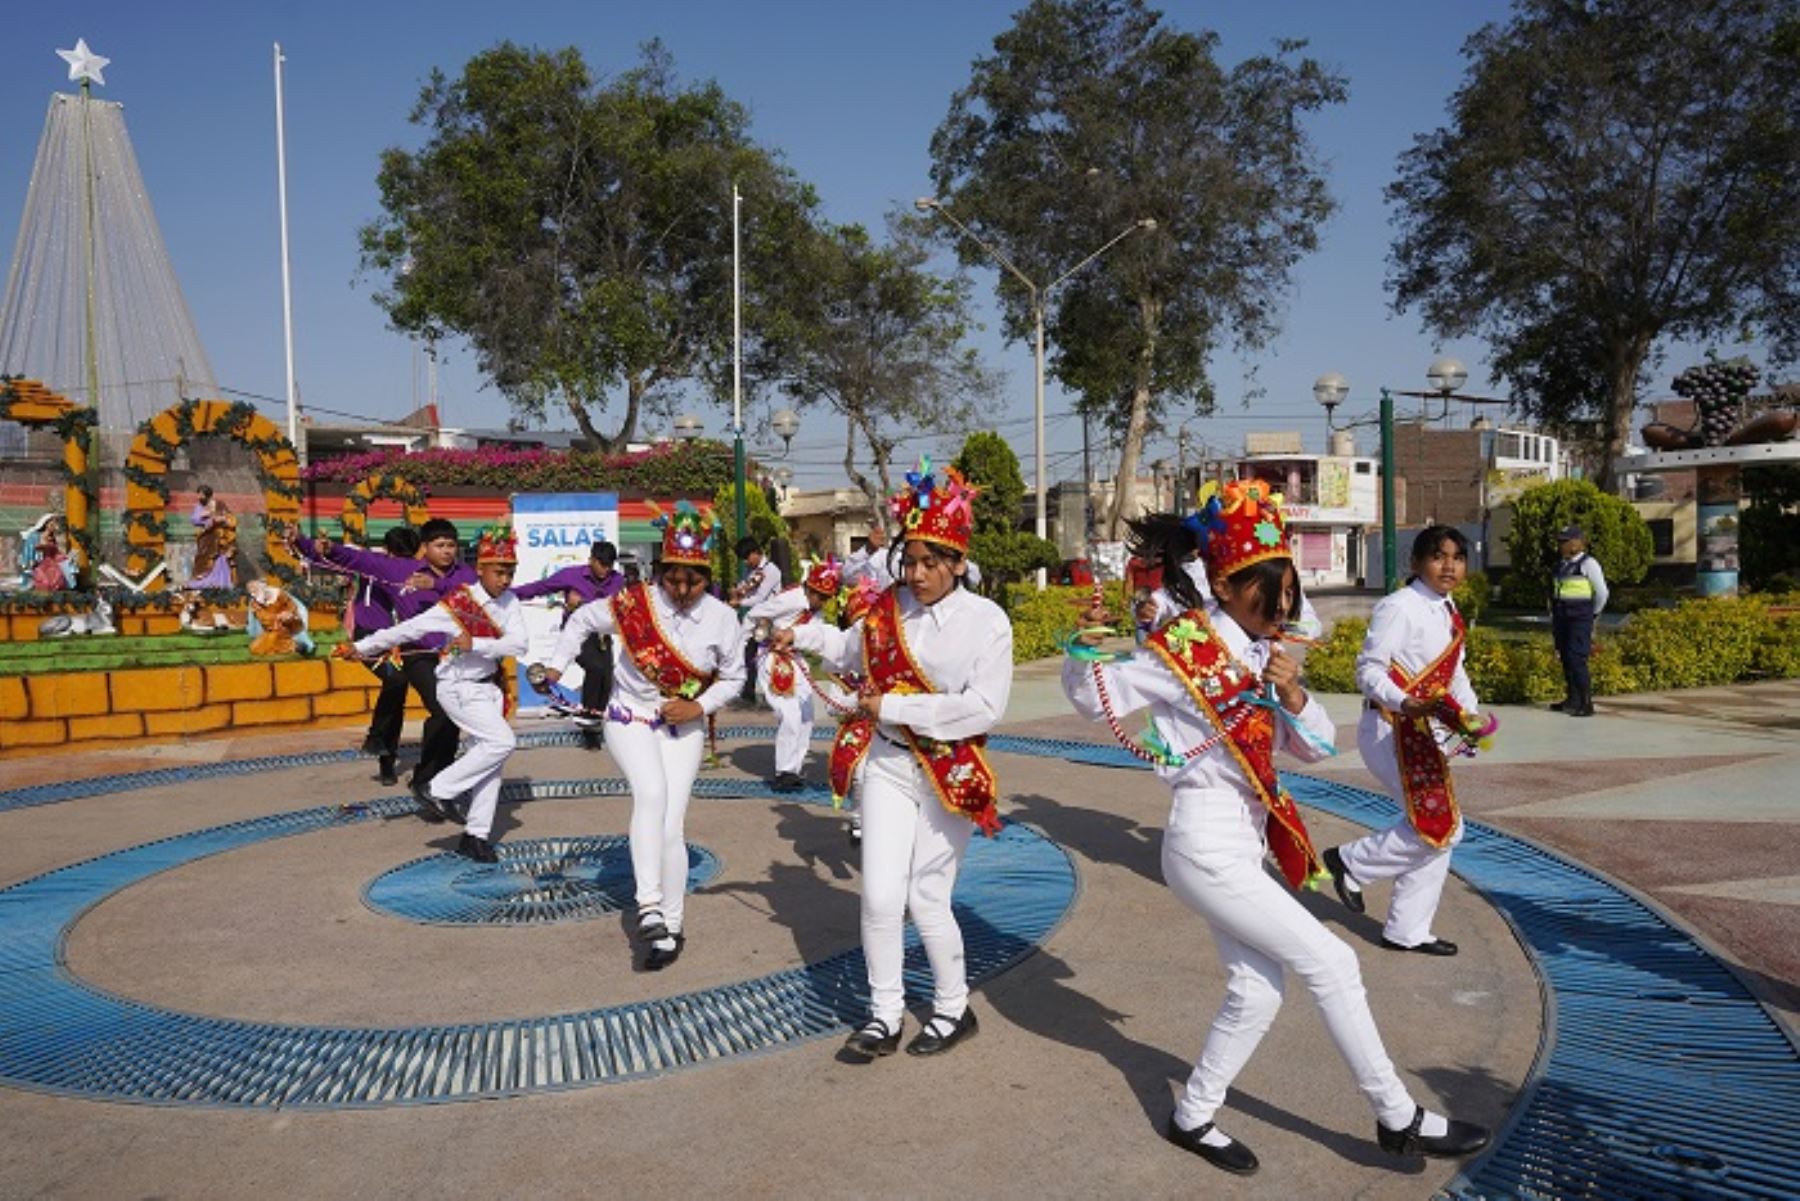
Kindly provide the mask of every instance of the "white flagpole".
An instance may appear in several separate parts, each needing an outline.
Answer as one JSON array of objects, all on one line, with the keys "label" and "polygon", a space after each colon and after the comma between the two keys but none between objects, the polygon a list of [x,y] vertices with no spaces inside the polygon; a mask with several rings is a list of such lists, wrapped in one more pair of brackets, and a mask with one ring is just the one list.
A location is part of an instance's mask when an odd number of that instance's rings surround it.
[{"label": "white flagpole", "polygon": [[274,43],[274,67],[276,114],[283,317],[286,369],[287,431],[296,454],[300,454],[298,433],[292,312],[285,153],[285,135],[283,93],[283,65],[285,61],[279,43]]}]

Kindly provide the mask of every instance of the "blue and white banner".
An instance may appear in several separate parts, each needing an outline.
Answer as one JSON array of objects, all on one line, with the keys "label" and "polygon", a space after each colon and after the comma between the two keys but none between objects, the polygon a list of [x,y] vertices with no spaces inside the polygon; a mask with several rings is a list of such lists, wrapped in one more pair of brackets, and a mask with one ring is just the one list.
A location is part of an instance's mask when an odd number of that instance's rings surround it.
[{"label": "blue and white banner", "polygon": [[[586,565],[592,544],[604,540],[617,544],[619,533],[618,497],[616,493],[586,493],[514,494],[511,499],[519,563],[514,586],[534,582],[573,565]],[[519,661],[519,707],[543,706],[546,700],[524,681],[524,668],[531,662],[546,662],[554,649],[566,610],[561,596],[548,596],[523,604],[530,642],[528,654]],[[562,682],[572,689],[579,686],[581,668],[573,666]]]}]

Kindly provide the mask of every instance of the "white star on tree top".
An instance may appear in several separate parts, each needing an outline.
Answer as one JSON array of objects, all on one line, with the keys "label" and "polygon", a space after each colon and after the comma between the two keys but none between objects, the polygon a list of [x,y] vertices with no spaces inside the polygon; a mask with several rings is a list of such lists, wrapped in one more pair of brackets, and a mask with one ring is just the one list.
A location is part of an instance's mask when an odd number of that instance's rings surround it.
[{"label": "white star on tree top", "polygon": [[110,63],[110,59],[96,54],[90,50],[83,38],[78,38],[76,47],[72,50],[58,50],[57,55],[69,63],[69,81],[89,79],[104,86],[103,69]]}]

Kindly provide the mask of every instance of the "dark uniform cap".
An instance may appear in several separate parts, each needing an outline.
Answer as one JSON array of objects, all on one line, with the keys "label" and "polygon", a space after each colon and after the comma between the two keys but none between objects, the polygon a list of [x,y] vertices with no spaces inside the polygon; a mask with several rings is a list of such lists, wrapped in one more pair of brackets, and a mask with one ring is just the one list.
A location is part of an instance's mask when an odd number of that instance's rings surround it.
[{"label": "dark uniform cap", "polygon": [[1563,542],[1584,539],[1584,533],[1579,525],[1570,525],[1563,528],[1558,535],[1558,540]]}]

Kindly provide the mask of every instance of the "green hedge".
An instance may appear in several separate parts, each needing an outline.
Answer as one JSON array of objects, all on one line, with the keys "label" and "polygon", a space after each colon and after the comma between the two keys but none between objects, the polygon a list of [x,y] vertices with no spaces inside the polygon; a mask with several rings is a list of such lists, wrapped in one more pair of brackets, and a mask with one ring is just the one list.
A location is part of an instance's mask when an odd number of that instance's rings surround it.
[{"label": "green hedge", "polygon": [[[1800,596],[1692,599],[1670,609],[1646,610],[1634,615],[1617,633],[1596,638],[1589,667],[1595,696],[1721,685],[1749,679],[1800,677],[1800,613],[1783,616],[1771,612],[1771,605],[1800,605]],[[1465,665],[1476,693],[1483,703],[1540,703],[1562,699],[1565,689],[1552,637],[1544,632],[1509,638],[1482,628],[1469,633]],[[1305,667],[1309,687],[1322,692],[1355,692],[1354,662],[1369,624],[1361,618],[1340,619],[1322,644],[1308,652]]]},{"label": "green hedge", "polygon": [[[1058,641],[1076,628],[1078,616],[1091,597],[1091,589],[1086,587],[1050,586],[1040,593],[1029,583],[1008,585],[1004,602],[1013,626],[1013,659],[1016,664],[1059,654]],[[1121,633],[1130,631],[1129,597],[1122,582],[1105,584],[1105,602],[1109,611],[1120,619],[1119,628]]]}]

